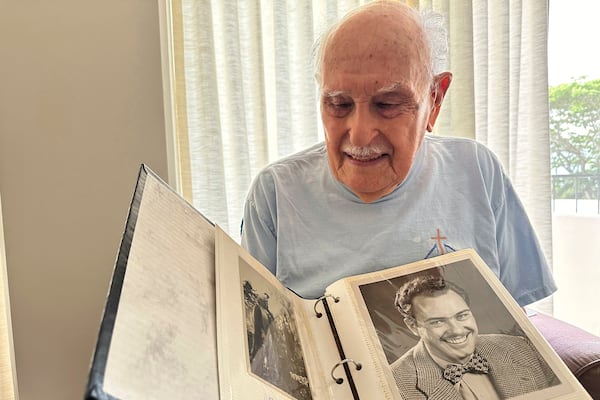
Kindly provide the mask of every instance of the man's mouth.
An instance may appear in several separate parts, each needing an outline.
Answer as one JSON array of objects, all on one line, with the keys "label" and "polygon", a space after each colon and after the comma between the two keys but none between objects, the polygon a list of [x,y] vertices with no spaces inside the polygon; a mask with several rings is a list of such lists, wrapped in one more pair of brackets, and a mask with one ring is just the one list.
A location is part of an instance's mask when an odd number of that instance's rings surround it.
[{"label": "man's mouth", "polygon": [[470,334],[471,333],[465,334],[467,335],[454,336],[443,338],[444,341],[454,345],[462,344],[466,342],[467,341]]},{"label": "man's mouth", "polygon": [[369,162],[377,160],[385,156],[385,154],[379,154],[381,153],[373,154],[357,154],[345,153],[347,156],[353,160],[361,162]]},{"label": "man's mouth", "polygon": [[388,155],[389,151],[385,146],[373,145],[362,147],[347,145],[342,150],[347,157],[354,161],[364,163],[368,163],[376,161]]}]

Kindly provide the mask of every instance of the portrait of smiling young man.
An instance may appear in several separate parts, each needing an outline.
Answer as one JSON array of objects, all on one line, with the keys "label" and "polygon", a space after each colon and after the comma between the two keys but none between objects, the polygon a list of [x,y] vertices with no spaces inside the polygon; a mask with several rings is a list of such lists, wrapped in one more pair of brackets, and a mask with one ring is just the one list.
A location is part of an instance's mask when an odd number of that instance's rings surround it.
[{"label": "portrait of smiling young man", "polygon": [[274,162],[258,173],[248,191],[241,230],[241,244],[285,285],[306,299],[322,296],[327,285],[341,278],[404,264],[463,248],[474,248],[521,306],[526,305],[550,295],[556,290],[550,271],[532,227],[513,187],[496,156],[480,142],[462,138],[426,134],[433,129],[452,79],[444,63],[447,48],[442,17],[433,13],[420,13],[399,1],[381,0],[367,3],[350,12],[323,34],[317,45],[314,60],[325,141]]},{"label": "portrait of smiling young man", "polygon": [[469,307],[461,296],[452,289],[435,296],[417,296],[412,300],[413,308],[412,314],[414,318],[409,318],[405,321],[411,332],[422,339],[427,350],[432,357],[446,363],[466,363],[474,352],[478,331],[477,324]]},{"label": "portrait of smiling young man", "polygon": [[558,384],[559,380],[526,337],[496,333],[480,335],[476,319],[471,310],[468,297],[464,290],[440,276],[416,276],[401,286],[397,291],[395,304],[409,330],[420,339],[415,346],[390,365],[398,389],[404,398],[410,399],[449,400],[478,399],[493,400],[510,398],[541,390]]}]

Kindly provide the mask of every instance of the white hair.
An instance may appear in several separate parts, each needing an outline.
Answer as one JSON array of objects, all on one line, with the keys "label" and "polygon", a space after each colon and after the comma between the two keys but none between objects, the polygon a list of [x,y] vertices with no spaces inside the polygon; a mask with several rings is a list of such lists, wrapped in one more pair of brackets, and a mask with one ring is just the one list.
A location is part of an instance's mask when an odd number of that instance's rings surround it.
[{"label": "white hair", "polygon": [[426,37],[430,52],[430,58],[431,70],[434,75],[436,75],[447,70],[448,66],[448,42],[447,31],[444,18],[442,14],[429,10],[427,10],[420,13],[421,17],[421,23]]},{"label": "white hair", "polygon": [[[448,50],[447,32],[443,15],[428,9],[426,10],[418,11],[406,5],[407,11],[413,15],[422,28],[424,33],[429,52],[429,60],[426,69],[430,78],[442,72],[447,70]],[[328,28],[315,42],[313,46],[313,65],[315,78],[320,85],[321,83],[321,74],[325,50],[330,39],[334,32],[346,21],[351,17],[367,7],[373,6],[373,3],[368,3],[350,11],[339,20]],[[379,1],[382,3],[389,3],[402,4],[397,2]]]}]

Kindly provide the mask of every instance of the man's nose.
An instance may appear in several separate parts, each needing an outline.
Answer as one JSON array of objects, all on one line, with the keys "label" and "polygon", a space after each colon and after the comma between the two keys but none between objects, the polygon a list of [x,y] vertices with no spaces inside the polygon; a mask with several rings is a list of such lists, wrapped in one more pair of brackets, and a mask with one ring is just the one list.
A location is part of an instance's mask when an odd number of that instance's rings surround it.
[{"label": "man's nose", "polygon": [[361,147],[369,145],[372,141],[379,133],[377,126],[377,118],[370,106],[369,102],[355,103],[355,108],[348,121],[349,125],[349,138],[352,145]]},{"label": "man's nose", "polygon": [[449,331],[454,332],[462,332],[463,330],[463,325],[458,321],[454,318],[449,318],[446,322],[447,326]]}]

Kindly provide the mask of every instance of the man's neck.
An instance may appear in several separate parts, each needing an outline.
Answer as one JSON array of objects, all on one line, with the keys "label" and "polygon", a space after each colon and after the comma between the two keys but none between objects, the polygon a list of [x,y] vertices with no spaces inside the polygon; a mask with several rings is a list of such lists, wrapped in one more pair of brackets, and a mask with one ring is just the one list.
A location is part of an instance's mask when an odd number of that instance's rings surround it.
[{"label": "man's neck", "polygon": [[451,361],[441,357],[439,357],[433,354],[432,353],[426,345],[425,347],[429,355],[435,363],[443,369],[450,364],[463,364],[469,361],[469,360],[472,355],[469,355],[464,361],[460,362],[455,361]]}]

